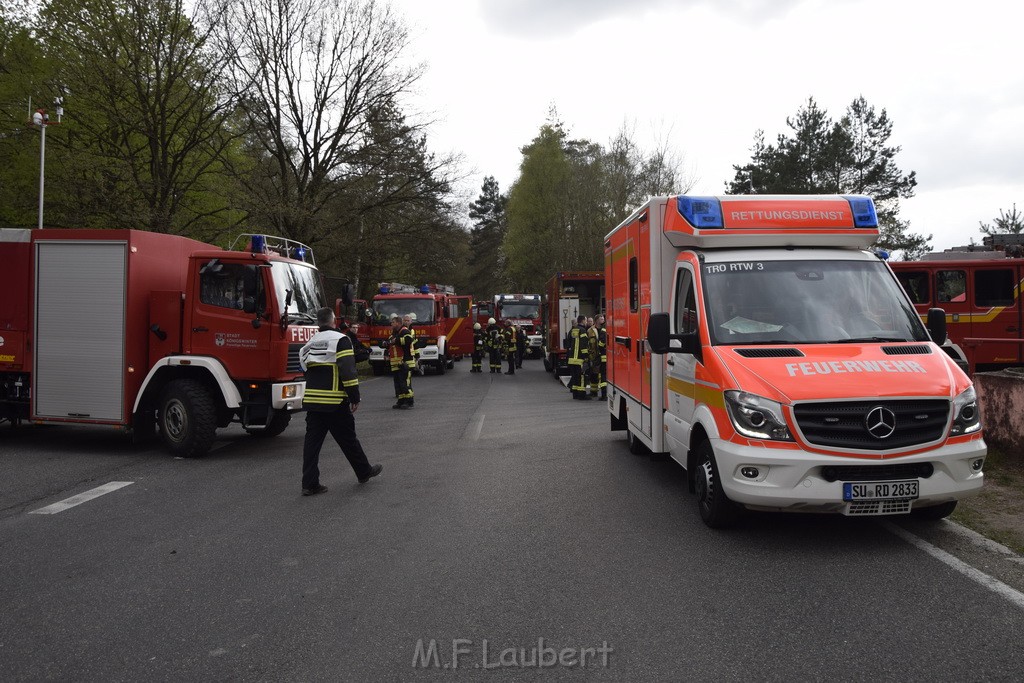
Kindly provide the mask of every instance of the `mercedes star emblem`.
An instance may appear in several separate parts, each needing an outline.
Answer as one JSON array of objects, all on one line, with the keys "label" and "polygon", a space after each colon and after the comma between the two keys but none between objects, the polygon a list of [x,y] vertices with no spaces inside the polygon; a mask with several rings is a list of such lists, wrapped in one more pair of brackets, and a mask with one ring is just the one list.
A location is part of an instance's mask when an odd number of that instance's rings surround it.
[{"label": "mercedes star emblem", "polygon": [[896,419],[893,411],[882,406],[876,406],[869,411],[865,419],[865,425],[869,433],[877,439],[885,439],[892,435],[896,428]]}]

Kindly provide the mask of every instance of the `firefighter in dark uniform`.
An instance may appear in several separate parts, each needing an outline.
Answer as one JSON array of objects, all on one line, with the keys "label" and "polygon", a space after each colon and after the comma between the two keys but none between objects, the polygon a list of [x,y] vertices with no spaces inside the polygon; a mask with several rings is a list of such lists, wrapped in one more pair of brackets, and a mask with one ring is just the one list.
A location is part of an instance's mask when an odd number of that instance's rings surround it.
[{"label": "firefighter in dark uniform", "polygon": [[588,337],[584,326],[586,317],[580,315],[567,336],[566,343],[570,373],[570,389],[575,400],[589,400],[584,383],[584,365],[588,359]]},{"label": "firefighter in dark uniform", "polygon": [[404,326],[401,319],[396,316],[392,318],[392,333],[388,340],[388,345],[391,369],[397,401],[392,407],[398,409],[407,409],[414,407],[414,398],[411,383],[412,368],[416,365],[412,343],[412,336],[408,328]]},{"label": "firefighter in dark uniform", "polygon": [[523,360],[526,354],[528,339],[526,332],[523,328],[523,326],[515,326],[516,336],[516,367],[521,370]]},{"label": "firefighter in dark uniform", "polygon": [[502,335],[504,343],[504,353],[509,365],[508,370],[503,374],[511,375],[515,375],[516,355],[516,345],[517,343],[515,329],[510,320],[505,320],[505,327],[502,331]]},{"label": "firefighter in dark uniform", "polygon": [[329,307],[317,311],[318,332],[301,348],[299,355],[300,365],[304,371],[306,384],[303,405],[306,412],[306,430],[303,449],[302,496],[315,495],[327,491],[327,487],[320,483],[319,460],[320,450],[327,434],[332,435],[352,467],[360,484],[381,473],[382,465],[370,465],[355,432],[354,416],[360,401],[360,395],[352,341],[348,336],[334,329],[335,315]]},{"label": "firefighter in dark uniform", "polygon": [[487,348],[487,337],[478,321],[473,327],[474,331],[474,338],[473,347],[471,355],[472,362],[471,373],[482,373],[482,362],[483,356]]},{"label": "firefighter in dark uniform", "polygon": [[602,314],[596,318],[593,333],[594,344],[592,348],[591,367],[591,383],[590,387],[591,395],[598,395],[602,399],[606,399],[607,395],[606,368],[607,356],[606,357],[607,335],[605,324],[605,318]]},{"label": "firefighter in dark uniform", "polygon": [[490,373],[501,373],[501,359],[504,346],[504,338],[494,318],[488,318],[488,324],[486,332],[487,336],[487,346],[489,354]]}]

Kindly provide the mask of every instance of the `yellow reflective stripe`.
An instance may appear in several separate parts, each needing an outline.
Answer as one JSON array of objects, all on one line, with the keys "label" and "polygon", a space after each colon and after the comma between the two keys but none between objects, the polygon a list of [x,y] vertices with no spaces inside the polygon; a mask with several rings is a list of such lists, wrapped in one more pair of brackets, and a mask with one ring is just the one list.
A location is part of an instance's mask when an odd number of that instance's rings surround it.
[{"label": "yellow reflective stripe", "polygon": [[336,353],[336,358],[341,358],[347,356],[354,356],[354,349],[346,349]]},{"label": "yellow reflective stripe", "polygon": [[359,382],[359,380],[358,379],[355,379],[351,380],[343,381],[343,386],[347,387],[358,386]]},{"label": "yellow reflective stripe", "polygon": [[309,362],[306,367],[327,367],[336,366],[336,363],[332,362]]}]

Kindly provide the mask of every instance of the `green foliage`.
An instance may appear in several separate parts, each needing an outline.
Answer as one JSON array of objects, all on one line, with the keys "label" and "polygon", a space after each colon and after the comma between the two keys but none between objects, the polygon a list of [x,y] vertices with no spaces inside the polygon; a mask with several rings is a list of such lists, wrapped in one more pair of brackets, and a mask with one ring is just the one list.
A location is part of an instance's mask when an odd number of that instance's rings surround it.
[{"label": "green foliage", "polygon": [[467,271],[467,291],[472,293],[477,299],[488,299],[495,294],[508,289],[504,282],[503,275],[505,260],[502,245],[507,226],[506,211],[507,197],[501,193],[497,182],[493,176],[489,176],[484,179],[479,197],[469,205],[469,218],[474,221],[474,226],[471,230],[468,248]]},{"label": "green foliage", "polygon": [[1009,213],[1000,208],[999,215],[992,223],[979,222],[981,232],[985,235],[990,236],[1004,234],[1019,234],[1024,232],[1024,215],[1017,211],[1015,202]]},{"label": "green foliage", "polygon": [[899,220],[899,200],[912,197],[917,181],[913,171],[906,175],[894,164],[901,147],[888,145],[893,125],[885,110],[878,112],[861,96],[849,105],[840,121],[833,121],[811,97],[794,117],[786,119],[790,134],[780,134],[775,144],[766,144],[763,131],[756,131],[750,162],[741,166],[734,165],[735,177],[726,187],[729,194],[864,194],[874,198],[879,220],[880,235],[877,245],[888,249],[901,251],[906,258],[913,258],[928,251],[931,237],[908,232],[909,223]]}]

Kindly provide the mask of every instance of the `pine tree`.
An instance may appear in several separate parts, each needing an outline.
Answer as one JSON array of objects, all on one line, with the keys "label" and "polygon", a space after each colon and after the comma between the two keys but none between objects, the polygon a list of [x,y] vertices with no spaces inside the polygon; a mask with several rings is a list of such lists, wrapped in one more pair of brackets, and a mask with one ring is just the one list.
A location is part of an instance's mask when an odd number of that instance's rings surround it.
[{"label": "pine tree", "polygon": [[500,192],[499,185],[494,176],[486,176],[483,182],[480,195],[469,207],[469,216],[475,223],[470,232],[470,237],[467,269],[470,292],[479,299],[486,299],[506,288],[503,274],[505,265],[502,246],[507,224],[505,209],[508,198]]},{"label": "pine tree", "polygon": [[981,232],[985,235],[991,236],[1001,234],[1019,234],[1024,232],[1024,215],[1017,211],[1015,202],[1009,213],[1000,208],[999,215],[991,224],[983,222],[979,222]]}]

